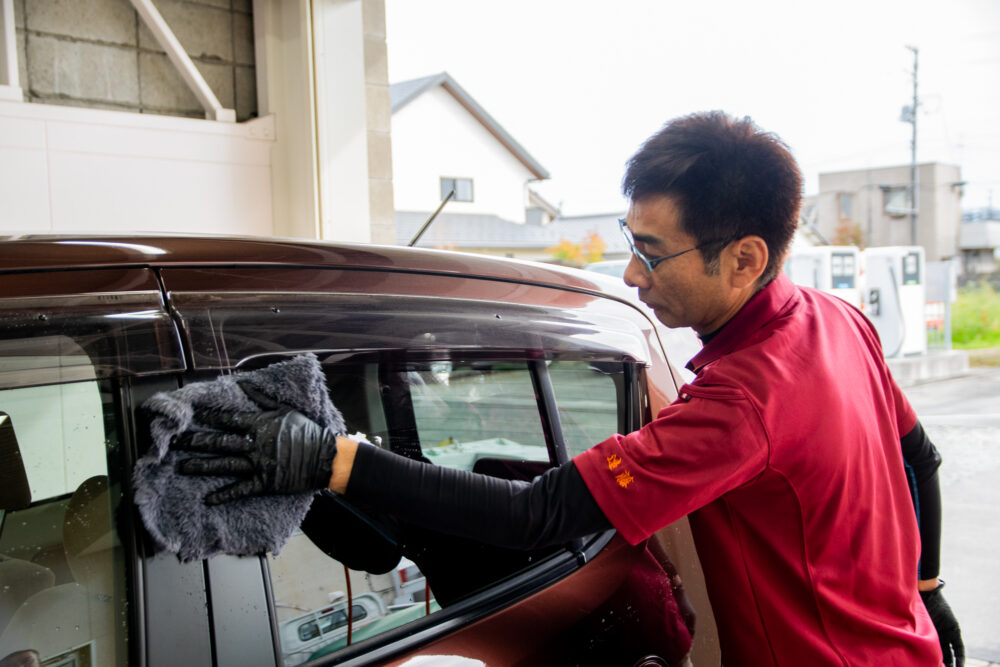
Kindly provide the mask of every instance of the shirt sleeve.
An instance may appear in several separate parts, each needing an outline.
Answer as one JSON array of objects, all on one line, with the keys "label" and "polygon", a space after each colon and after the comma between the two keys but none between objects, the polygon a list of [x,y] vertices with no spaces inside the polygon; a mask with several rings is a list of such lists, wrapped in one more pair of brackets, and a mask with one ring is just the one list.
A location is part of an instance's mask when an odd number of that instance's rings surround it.
[{"label": "shirt sleeve", "polygon": [[769,450],[766,434],[756,410],[744,393],[734,388],[684,385],[675,403],[661,411],[654,421],[632,434],[614,436],[574,458],[581,476],[603,512],[619,532],[632,544],[638,543],[656,531],[758,476],[767,466]]},{"label": "shirt sleeve", "polygon": [[917,417],[915,412],[893,377],[883,355],[881,341],[874,324],[856,308],[850,307],[847,312],[851,313],[857,325],[857,330],[867,345],[873,360],[880,364],[881,370],[888,379],[887,387],[887,397],[893,404],[896,415],[896,426],[900,437],[910,432],[917,422]]},{"label": "shirt sleeve", "polygon": [[916,414],[905,395],[890,375],[892,398],[895,406],[897,421],[897,428],[901,437],[913,430],[918,421]]}]

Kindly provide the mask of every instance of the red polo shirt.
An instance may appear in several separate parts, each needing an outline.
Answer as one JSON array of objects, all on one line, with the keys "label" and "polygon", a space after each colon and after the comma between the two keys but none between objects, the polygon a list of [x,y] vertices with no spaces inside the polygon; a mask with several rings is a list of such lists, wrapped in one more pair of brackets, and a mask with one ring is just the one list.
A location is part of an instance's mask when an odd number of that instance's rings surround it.
[{"label": "red polo shirt", "polygon": [[725,665],[901,665],[940,665],[941,655],[936,633],[917,592],[919,536],[901,454],[900,435],[914,428],[916,416],[888,372],[874,329],[859,312],[837,298],[795,286],[783,274],[749,301],[689,364],[698,375],[655,420],[634,434],[614,436],[574,459],[580,473],[605,514],[624,537],[634,544],[688,513],[720,633]]}]

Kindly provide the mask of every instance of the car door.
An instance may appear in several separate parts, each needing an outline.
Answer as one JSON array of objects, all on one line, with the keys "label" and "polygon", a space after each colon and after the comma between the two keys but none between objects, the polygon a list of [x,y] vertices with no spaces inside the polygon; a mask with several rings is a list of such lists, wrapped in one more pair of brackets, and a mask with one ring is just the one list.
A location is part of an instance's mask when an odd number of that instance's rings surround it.
[{"label": "car door", "polygon": [[[669,378],[650,323],[631,306],[593,295],[516,283],[415,272],[227,268],[224,275],[207,269],[165,269],[160,273],[174,314],[181,327],[191,366],[184,380],[207,379],[216,373],[258,368],[306,351],[318,356],[332,397],[350,426],[380,446],[441,465],[528,478],[615,433],[635,429],[651,415],[647,373],[651,366]],[[623,592],[635,584],[630,574],[650,564],[645,549],[629,547],[610,532],[537,553],[507,553],[439,535],[408,535],[406,561],[388,573],[346,569],[302,534],[294,535],[282,552],[263,561],[263,589],[279,664],[376,664],[420,653],[456,650],[492,664],[571,664],[623,658],[622,652],[676,651],[678,647],[643,643],[648,636],[670,637],[677,619],[635,617]],[[387,609],[385,617],[306,651],[284,628],[336,599],[364,594],[380,595]],[[236,611],[258,604],[261,593],[253,592]]]}]

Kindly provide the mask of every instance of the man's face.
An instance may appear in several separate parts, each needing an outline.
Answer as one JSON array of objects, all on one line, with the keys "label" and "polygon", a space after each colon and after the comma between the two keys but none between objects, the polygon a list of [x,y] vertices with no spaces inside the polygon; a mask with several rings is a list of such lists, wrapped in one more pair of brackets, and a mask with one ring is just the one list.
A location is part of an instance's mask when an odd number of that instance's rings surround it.
[{"label": "man's face", "polygon": [[[701,334],[711,333],[720,327],[734,314],[731,290],[727,289],[726,271],[722,270],[713,275],[707,273],[704,258],[698,249],[661,262],[650,272],[639,258],[632,256],[624,275],[625,284],[638,288],[639,298],[654,310],[656,317],[665,325],[672,328],[689,326]],[[680,210],[671,197],[654,195],[632,202],[626,217],[627,225],[635,240],[637,249],[648,257],[662,256],[681,252],[697,246],[696,239],[682,230],[680,220]]]}]

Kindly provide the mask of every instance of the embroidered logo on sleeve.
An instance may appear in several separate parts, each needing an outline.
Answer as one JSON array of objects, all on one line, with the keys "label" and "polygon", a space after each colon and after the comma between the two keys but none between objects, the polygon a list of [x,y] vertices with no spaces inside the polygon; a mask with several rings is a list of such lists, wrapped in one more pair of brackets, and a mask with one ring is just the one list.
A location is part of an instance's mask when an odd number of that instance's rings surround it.
[{"label": "embroidered logo on sleeve", "polygon": [[630,484],[634,481],[634,477],[632,475],[629,471],[624,471],[616,476],[616,480],[619,486],[624,489],[627,489]]},{"label": "embroidered logo on sleeve", "polygon": [[606,457],[606,459],[609,470],[615,470],[622,463],[622,459],[617,455],[613,455]]}]

